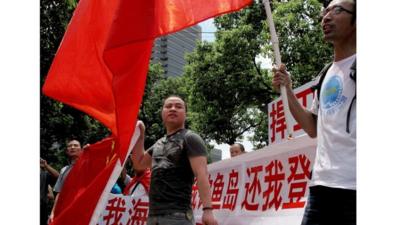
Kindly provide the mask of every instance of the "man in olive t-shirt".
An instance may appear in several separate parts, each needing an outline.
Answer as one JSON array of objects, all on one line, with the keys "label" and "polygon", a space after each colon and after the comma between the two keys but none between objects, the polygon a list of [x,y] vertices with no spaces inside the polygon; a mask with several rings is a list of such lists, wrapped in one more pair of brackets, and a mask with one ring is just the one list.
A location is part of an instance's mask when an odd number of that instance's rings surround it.
[{"label": "man in olive t-shirt", "polygon": [[144,132],[145,128],[143,122],[138,121],[138,125],[140,129],[140,136],[133,150],[133,164],[135,169],[142,170],[151,167],[152,171],[149,199],[150,203],[149,214],[147,225],[189,225],[194,224],[193,213],[191,207],[191,192],[195,175],[196,177],[201,201],[203,202],[203,212],[202,221],[204,225],[216,225],[218,224],[214,217],[212,210],[210,188],[208,180],[206,149],[204,142],[199,136],[191,131],[184,128],[186,116],[186,106],[184,101],[179,96],[170,96],[164,100],[162,111],[162,119],[167,132],[166,136],[158,140],[148,151],[144,152]]}]

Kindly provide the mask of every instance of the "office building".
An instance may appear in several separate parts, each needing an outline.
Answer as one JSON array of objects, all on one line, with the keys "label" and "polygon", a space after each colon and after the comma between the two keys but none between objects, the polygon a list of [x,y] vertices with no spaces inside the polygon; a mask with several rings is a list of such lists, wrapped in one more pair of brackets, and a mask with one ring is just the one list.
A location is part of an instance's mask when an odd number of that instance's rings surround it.
[{"label": "office building", "polygon": [[210,154],[211,162],[216,162],[221,160],[222,158],[222,150],[218,149],[211,149]]},{"label": "office building", "polygon": [[153,45],[151,60],[153,64],[159,62],[162,66],[165,72],[166,76],[179,76],[183,74],[183,70],[185,63],[185,54],[193,52],[197,40],[201,40],[201,28],[198,24],[178,32],[155,39],[154,46]]}]

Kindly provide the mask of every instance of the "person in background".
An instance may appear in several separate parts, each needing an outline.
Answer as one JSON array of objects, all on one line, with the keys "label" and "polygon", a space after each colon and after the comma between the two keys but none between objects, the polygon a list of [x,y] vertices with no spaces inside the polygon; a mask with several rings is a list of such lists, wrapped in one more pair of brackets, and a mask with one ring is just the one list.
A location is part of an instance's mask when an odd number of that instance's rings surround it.
[{"label": "person in background", "polygon": [[230,146],[230,152],[231,158],[242,154],[246,153],[245,150],[244,146],[243,145],[239,143],[236,143]]},{"label": "person in background", "polygon": [[122,194],[122,190],[118,184],[119,183],[115,183],[110,192],[113,194]]},{"label": "person in background", "polygon": [[[130,160],[127,160],[124,167],[123,168],[120,175],[117,180],[118,185],[120,186],[122,190],[125,190],[125,188],[129,183],[132,179],[133,178],[129,175],[132,173],[132,170],[134,174],[134,171],[132,167],[132,164]],[[131,158],[131,155],[130,156]]]},{"label": "person in background", "polygon": [[[52,194],[51,187],[56,181],[59,175],[58,171],[49,165],[46,160],[40,158],[40,225],[46,225],[50,210],[49,210],[51,202],[53,199],[51,198]],[[49,189],[50,186],[50,191]]]},{"label": "person in background", "polygon": [[61,169],[60,174],[54,187],[54,191],[56,195],[53,207],[51,213],[49,217],[48,223],[52,222],[54,218],[54,211],[56,207],[59,194],[62,190],[62,189],[64,182],[70,171],[73,167],[75,163],[82,153],[81,143],[77,140],[73,139],[69,141],[68,140],[67,145],[66,154],[69,159],[69,165],[67,165]]}]

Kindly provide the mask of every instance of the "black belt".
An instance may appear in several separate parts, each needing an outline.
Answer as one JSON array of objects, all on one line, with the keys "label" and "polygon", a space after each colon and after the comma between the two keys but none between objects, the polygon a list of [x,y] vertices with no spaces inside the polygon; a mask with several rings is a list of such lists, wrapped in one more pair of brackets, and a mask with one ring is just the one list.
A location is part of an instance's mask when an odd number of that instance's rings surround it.
[{"label": "black belt", "polygon": [[172,212],[168,213],[156,214],[149,215],[151,218],[151,216],[158,217],[174,216],[175,217],[187,219],[191,221],[193,217],[193,213],[192,210],[188,210],[185,214],[185,212]]}]

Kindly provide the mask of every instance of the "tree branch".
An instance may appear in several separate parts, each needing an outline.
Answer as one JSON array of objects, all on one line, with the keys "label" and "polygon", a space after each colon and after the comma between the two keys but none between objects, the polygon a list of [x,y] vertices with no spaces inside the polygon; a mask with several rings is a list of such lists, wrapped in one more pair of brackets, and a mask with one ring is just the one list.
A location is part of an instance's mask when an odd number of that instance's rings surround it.
[{"label": "tree branch", "polygon": [[253,58],[253,64],[256,69],[258,75],[261,79],[260,80],[265,87],[268,87],[267,83],[264,82],[263,75],[260,69],[257,65],[256,60],[255,62],[255,58]]}]

